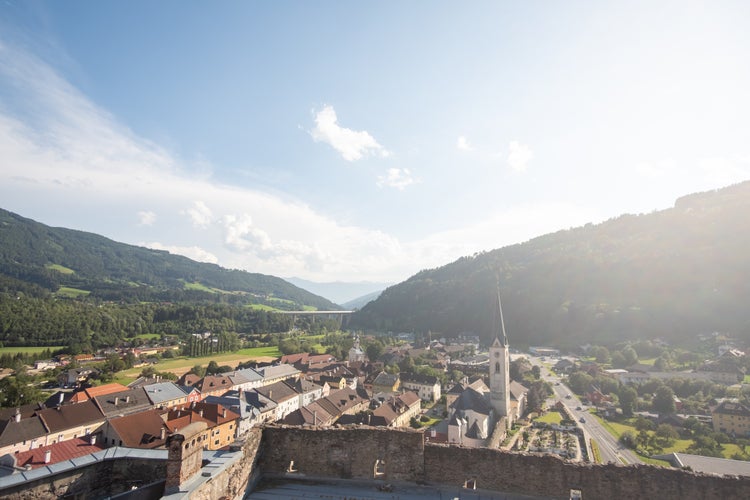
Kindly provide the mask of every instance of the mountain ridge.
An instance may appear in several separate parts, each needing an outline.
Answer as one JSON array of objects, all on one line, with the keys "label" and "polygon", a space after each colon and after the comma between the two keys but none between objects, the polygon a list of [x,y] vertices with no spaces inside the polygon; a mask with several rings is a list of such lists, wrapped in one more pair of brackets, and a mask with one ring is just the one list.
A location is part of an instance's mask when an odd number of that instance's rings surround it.
[{"label": "mountain ridge", "polygon": [[40,287],[51,292],[57,292],[63,286],[81,290],[104,300],[135,300],[184,295],[196,296],[220,293],[227,295],[227,299],[252,303],[269,303],[281,309],[306,306],[321,309],[339,309],[332,302],[300,288],[278,277],[239,270],[229,270],[214,264],[199,262],[161,250],[156,250],[118,242],[97,234],[72,229],[51,227],[0,208],[0,276]]},{"label": "mountain ridge", "polygon": [[750,316],[745,305],[750,297],[750,236],[750,181],[720,189],[679,197],[672,208],[642,215],[625,214],[604,222],[551,233],[520,243],[462,258],[439,268],[424,270],[385,291],[353,316],[351,326],[367,329],[440,332],[451,336],[466,330],[480,334],[489,342],[491,318],[485,313],[496,298],[496,275],[499,279],[509,338],[519,344],[551,343],[571,347],[589,342],[613,342],[644,337],[661,337],[681,342],[703,332],[726,331],[750,341]]}]

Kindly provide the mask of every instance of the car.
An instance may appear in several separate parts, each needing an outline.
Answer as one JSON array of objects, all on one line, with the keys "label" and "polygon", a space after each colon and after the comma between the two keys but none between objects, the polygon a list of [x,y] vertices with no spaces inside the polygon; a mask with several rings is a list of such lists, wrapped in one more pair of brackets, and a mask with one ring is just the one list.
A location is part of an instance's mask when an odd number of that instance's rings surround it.
[{"label": "car", "polygon": [[580,423],[586,423],[586,419],[583,417],[582,416],[579,420]]},{"label": "car", "polygon": [[576,409],[577,410],[579,411],[583,409],[582,408],[581,406],[577,406]]},{"label": "car", "polygon": [[568,394],[564,397],[567,399],[571,399],[572,395],[571,397],[571,394]]}]

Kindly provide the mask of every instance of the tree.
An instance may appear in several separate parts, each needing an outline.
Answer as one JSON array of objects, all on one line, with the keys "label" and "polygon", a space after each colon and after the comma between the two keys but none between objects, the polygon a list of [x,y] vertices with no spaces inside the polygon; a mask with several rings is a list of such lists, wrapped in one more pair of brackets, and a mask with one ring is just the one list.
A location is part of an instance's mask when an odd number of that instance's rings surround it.
[{"label": "tree", "polygon": [[368,359],[372,362],[378,361],[382,355],[384,351],[384,346],[379,340],[375,340],[370,342],[367,346],[365,350]]},{"label": "tree", "polygon": [[621,351],[625,362],[625,366],[630,366],[636,364],[638,361],[638,355],[633,347],[628,346]]},{"label": "tree", "polygon": [[608,363],[610,360],[610,355],[609,351],[606,347],[602,346],[596,346],[592,348],[592,353],[598,363]]},{"label": "tree", "polygon": [[674,396],[673,390],[667,386],[661,386],[656,392],[652,401],[652,406],[653,410],[661,414],[667,414],[674,413],[675,409]]},{"label": "tree", "polygon": [[593,381],[593,377],[584,372],[579,371],[572,373],[569,377],[568,384],[573,391],[578,394],[582,394],[589,389]]},{"label": "tree", "polygon": [[541,369],[538,365],[534,365],[531,370],[533,377],[538,380],[541,378]]},{"label": "tree", "polygon": [[659,439],[659,443],[662,448],[671,446],[675,440],[679,438],[679,434],[674,427],[665,423],[658,426],[655,432],[656,435]]},{"label": "tree", "polygon": [[627,386],[623,386],[619,394],[620,406],[622,410],[624,415],[628,417],[633,415],[633,413],[637,408],[637,400],[638,396],[637,392],[634,388]]},{"label": "tree", "polygon": [[206,372],[206,368],[200,365],[201,364],[196,364],[191,368],[190,372],[199,377],[201,377],[205,376]]}]

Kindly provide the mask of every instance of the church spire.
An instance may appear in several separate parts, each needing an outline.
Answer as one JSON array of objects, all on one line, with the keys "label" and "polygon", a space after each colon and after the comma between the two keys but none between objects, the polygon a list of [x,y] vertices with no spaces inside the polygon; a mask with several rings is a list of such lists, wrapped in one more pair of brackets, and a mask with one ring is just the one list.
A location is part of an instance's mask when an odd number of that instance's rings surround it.
[{"label": "church spire", "polygon": [[495,336],[495,342],[500,344],[502,346],[509,346],[505,329],[500,294],[499,281],[498,279],[497,292],[497,302],[493,319],[492,332]]}]

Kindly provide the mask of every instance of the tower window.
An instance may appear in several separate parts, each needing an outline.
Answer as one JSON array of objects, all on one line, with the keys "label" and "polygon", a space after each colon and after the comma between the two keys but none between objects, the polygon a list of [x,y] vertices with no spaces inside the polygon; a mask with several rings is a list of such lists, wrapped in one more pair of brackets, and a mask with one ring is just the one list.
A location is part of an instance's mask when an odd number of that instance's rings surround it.
[{"label": "tower window", "polygon": [[498,362],[496,362],[495,367],[495,372],[499,372],[501,371],[500,367],[500,363]]}]

